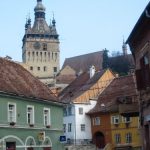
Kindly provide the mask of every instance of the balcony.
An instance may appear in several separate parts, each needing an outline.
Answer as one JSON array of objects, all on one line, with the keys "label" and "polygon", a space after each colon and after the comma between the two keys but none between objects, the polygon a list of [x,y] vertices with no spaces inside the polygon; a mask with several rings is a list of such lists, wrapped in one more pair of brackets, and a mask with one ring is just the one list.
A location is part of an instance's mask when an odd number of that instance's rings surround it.
[{"label": "balcony", "polygon": [[122,116],[127,117],[134,117],[139,116],[139,107],[138,103],[134,102],[136,103],[126,104],[119,104],[119,112]]}]

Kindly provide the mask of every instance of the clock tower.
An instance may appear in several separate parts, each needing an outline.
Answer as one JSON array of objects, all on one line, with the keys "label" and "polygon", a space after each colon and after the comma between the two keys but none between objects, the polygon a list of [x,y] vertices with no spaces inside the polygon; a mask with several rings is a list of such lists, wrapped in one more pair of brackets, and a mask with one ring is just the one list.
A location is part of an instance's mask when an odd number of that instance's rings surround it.
[{"label": "clock tower", "polygon": [[60,66],[60,62],[59,53],[60,55],[59,46],[59,36],[57,33],[56,27],[56,23],[54,18],[53,16],[52,22],[48,25],[45,19],[45,8],[42,3],[42,0],[37,0],[37,3],[34,9],[35,18],[33,26],[31,24],[31,20],[32,19],[28,18],[25,25],[25,34],[23,38],[22,55],[23,62],[23,66],[35,76],[39,78],[42,82],[49,85],[53,84],[55,75],[59,72]]}]

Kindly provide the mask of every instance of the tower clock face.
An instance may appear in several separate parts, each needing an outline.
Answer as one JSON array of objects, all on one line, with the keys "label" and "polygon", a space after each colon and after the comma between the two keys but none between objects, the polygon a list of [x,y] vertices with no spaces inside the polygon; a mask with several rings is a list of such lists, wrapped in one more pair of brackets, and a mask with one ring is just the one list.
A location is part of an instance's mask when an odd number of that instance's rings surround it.
[{"label": "tower clock face", "polygon": [[41,46],[39,42],[35,42],[33,46],[34,46],[35,49],[40,49]]}]

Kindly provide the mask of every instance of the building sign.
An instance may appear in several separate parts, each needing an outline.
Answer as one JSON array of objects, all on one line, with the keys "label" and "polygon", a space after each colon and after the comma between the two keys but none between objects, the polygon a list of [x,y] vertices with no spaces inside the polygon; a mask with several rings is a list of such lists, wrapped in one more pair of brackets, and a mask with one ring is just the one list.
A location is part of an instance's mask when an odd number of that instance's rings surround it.
[{"label": "building sign", "polygon": [[38,135],[38,140],[40,141],[44,141],[45,139],[45,132],[39,132]]},{"label": "building sign", "polygon": [[66,136],[60,136],[60,140],[59,138],[60,142],[66,142]]}]

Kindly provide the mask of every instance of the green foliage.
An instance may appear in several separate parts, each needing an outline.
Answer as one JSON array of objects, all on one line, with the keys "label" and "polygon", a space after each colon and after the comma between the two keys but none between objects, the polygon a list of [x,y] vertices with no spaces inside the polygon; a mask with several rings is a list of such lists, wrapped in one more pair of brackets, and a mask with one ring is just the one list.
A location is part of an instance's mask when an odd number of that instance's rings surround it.
[{"label": "green foliage", "polygon": [[110,57],[109,60],[109,66],[112,70],[112,71],[117,73],[122,76],[123,75],[127,75],[130,69],[130,67],[131,65],[127,56],[125,56],[121,55],[123,56]]},{"label": "green foliage", "polygon": [[109,51],[105,48],[103,52],[103,64],[102,65],[103,69],[105,69],[109,67],[109,60],[108,53]]}]

